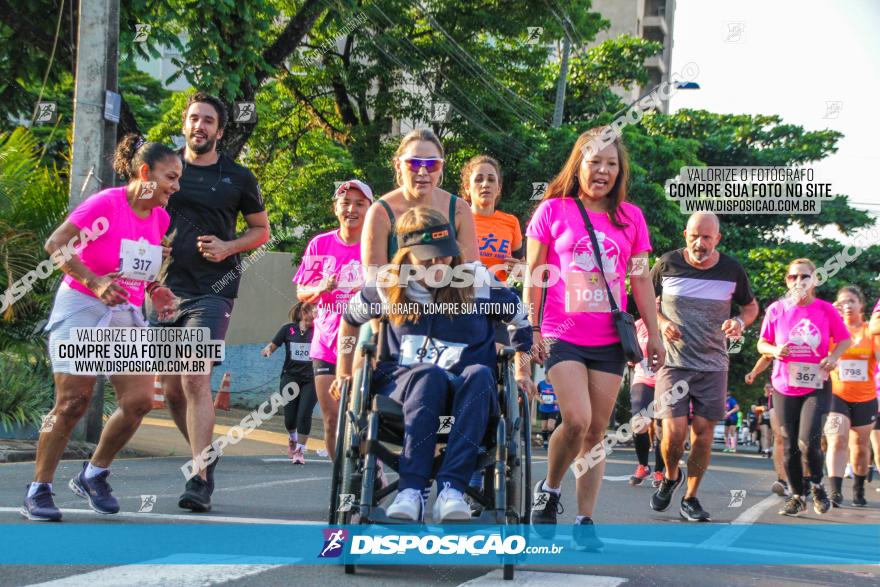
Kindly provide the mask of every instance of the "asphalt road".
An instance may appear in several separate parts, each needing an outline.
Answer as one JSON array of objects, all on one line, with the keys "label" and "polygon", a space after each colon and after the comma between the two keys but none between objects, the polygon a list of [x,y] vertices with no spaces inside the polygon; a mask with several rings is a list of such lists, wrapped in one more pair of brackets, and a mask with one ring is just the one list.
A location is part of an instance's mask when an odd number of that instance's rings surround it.
[{"label": "asphalt road", "polygon": [[[225,457],[217,468],[213,510],[208,514],[192,514],[177,508],[177,499],[184,486],[179,468],[186,460],[179,457],[126,459],[115,462],[110,480],[123,511],[115,516],[99,516],[67,488],[67,481],[79,470],[80,462],[62,461],[55,481],[56,503],[63,510],[66,523],[105,524],[149,524],[322,522],[326,516],[331,463],[312,454],[306,467],[291,466],[280,449],[274,455]],[[499,569],[472,566],[384,567],[360,568],[355,576],[347,576],[337,567],[297,565],[148,565],[102,566],[2,566],[0,587],[10,585],[238,585],[462,585],[501,585]],[[675,585],[880,585],[877,566],[751,566],[746,556],[740,565],[722,566],[640,566],[640,552],[634,548],[630,564],[609,566],[536,566],[518,569],[515,581],[504,585],[554,586]],[[714,453],[712,466],[701,487],[701,500],[716,524],[745,523],[793,524],[880,523],[880,495],[877,480],[869,486],[869,508],[841,508],[823,516],[810,512],[794,519],[776,514],[782,499],[770,495],[769,488],[774,479],[769,461],[747,453],[732,455]],[[632,449],[618,449],[609,460],[595,518],[597,524],[683,524],[674,507],[662,514],[649,509],[650,486],[631,487],[626,483],[635,463]],[[18,514],[24,488],[33,473],[33,463],[0,464],[0,521],[4,524],[32,524]],[[571,523],[576,510],[571,476],[564,485],[562,523]],[[546,470],[546,453],[539,450],[533,459],[533,476],[539,480]],[[151,512],[141,512],[143,495],[156,496]],[[687,563],[688,553],[683,552],[675,562]],[[314,557],[312,545],[302,559]],[[292,557],[299,554],[297,545],[291,544]],[[732,499],[731,490],[743,499]],[[844,495],[849,498],[848,480]]]}]

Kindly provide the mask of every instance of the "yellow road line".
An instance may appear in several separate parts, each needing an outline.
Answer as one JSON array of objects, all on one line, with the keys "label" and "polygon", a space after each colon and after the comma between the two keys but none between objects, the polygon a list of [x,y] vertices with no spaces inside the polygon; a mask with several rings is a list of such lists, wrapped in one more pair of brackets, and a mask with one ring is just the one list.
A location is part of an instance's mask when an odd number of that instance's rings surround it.
[{"label": "yellow road line", "polygon": [[[288,435],[275,432],[259,430],[254,430],[247,434],[245,438],[249,440],[262,442],[275,445],[284,446],[288,446]],[[173,421],[152,417],[145,417],[142,422],[142,425],[146,425],[159,427],[176,429],[177,427]],[[316,450],[325,448],[324,442],[310,437],[306,445],[308,450]],[[215,434],[225,435],[232,427],[219,424],[215,424],[214,429]]]}]

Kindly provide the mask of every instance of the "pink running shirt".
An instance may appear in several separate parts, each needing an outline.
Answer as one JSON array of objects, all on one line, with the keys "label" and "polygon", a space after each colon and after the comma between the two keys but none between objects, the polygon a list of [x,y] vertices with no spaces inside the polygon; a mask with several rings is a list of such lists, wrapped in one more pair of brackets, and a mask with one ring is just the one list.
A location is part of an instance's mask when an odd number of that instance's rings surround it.
[{"label": "pink running shirt", "polygon": [[[76,251],[83,263],[96,275],[101,276],[119,270],[121,241],[125,239],[137,241],[143,238],[152,245],[159,245],[170,224],[170,217],[164,208],[155,207],[147,218],[139,218],[128,203],[125,186],[107,189],[92,195],[83,202],[69,215],[68,220],[82,230],[94,231],[106,225],[106,232],[83,245],[83,239],[79,239]],[[129,303],[139,307],[143,302],[146,282],[138,280],[119,278],[116,282],[129,292]],[[70,276],[66,274],[63,280],[72,288],[93,297],[97,297],[93,292]]]},{"label": "pink running shirt", "polygon": [[299,268],[293,279],[294,284],[307,286],[319,284],[323,279],[332,275],[336,277],[338,289],[322,293],[316,304],[318,310],[314,322],[314,332],[310,349],[310,358],[335,364],[337,360],[337,339],[340,321],[346,305],[363,284],[363,276],[360,258],[360,242],[348,245],[341,240],[338,229],[320,234],[311,240],[305,251]]},{"label": "pink running shirt", "polygon": [[[582,346],[601,346],[620,342],[613,324],[604,283],[596,265],[590,238],[575,200],[571,197],[547,199],[539,205],[529,223],[526,233],[528,237],[547,245],[547,264],[559,269],[563,277],[548,287],[541,323],[542,336],[556,338]],[[641,210],[631,203],[623,202],[618,210],[618,218],[625,228],[618,228],[611,223],[607,213],[587,211],[599,242],[604,269],[612,291],[619,295],[618,304],[621,310],[626,310],[626,272],[629,259],[634,255],[651,251],[648,229]]]},{"label": "pink running shirt", "polygon": [[[817,369],[819,380],[815,383],[820,386],[827,378],[827,373],[811,365],[816,365],[829,354],[829,343],[831,338],[838,342],[843,342],[851,337],[843,320],[832,304],[818,298],[806,306],[793,305],[789,300],[776,301],[768,307],[761,327],[760,336],[776,346],[781,346],[787,342],[791,344],[789,356],[779,359],[774,359],[771,379],[774,389],[787,396],[799,396],[811,393],[816,387],[800,386],[793,384],[801,378],[812,381]],[[806,368],[797,368],[797,364],[806,365]]]}]

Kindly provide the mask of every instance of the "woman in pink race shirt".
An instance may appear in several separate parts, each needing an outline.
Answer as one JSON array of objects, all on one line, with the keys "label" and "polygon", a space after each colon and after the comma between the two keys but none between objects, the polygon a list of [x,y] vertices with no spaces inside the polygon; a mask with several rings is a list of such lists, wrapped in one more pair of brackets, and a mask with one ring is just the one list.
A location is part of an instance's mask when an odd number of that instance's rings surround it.
[{"label": "woman in pink race shirt", "polygon": [[[310,352],[315,378],[315,387],[322,414],[325,432],[336,430],[339,405],[329,391],[334,380],[337,360],[337,339],[340,321],[346,306],[363,284],[363,273],[361,261],[361,236],[367,211],[374,200],[371,188],[361,181],[352,180],[342,183],[333,195],[334,212],[339,222],[340,228],[315,236],[305,250],[302,262],[293,280],[299,301],[316,305],[314,331]],[[326,450],[332,460],[335,455],[335,434],[325,433]]]},{"label": "woman in pink race shirt", "polygon": [[[620,138],[604,142],[603,127],[587,131],[578,138],[562,170],[550,184],[526,228],[529,275],[539,277],[544,267],[550,269],[547,287],[535,281],[525,288],[526,301],[536,335],[532,359],[543,364],[551,375],[561,411],[562,425],[556,428],[550,441],[547,478],[536,483],[532,521],[537,530],[550,534],[555,523],[564,474],[575,458],[587,454],[602,441],[615,403],[626,361],[613,322],[607,292],[600,271],[604,273],[622,311],[626,309],[626,279],[628,275],[635,301],[648,330],[648,363],[655,372],[662,364],[665,356],[657,325],[656,300],[647,265],[650,246],[648,231],[641,209],[627,201],[628,159]],[[578,508],[575,536],[581,549],[599,548],[592,526],[592,517],[604,470],[604,459],[579,476],[576,483]],[[596,233],[602,266],[598,267],[578,201],[582,204]]]},{"label": "woman in pink race shirt", "polygon": [[[36,457],[34,482],[29,485],[20,514],[33,521],[60,521],[63,516],[52,500],[54,475],[73,429],[88,407],[97,374],[83,372],[79,361],[70,360],[65,342],[74,340],[73,329],[100,327],[146,327],[141,305],[147,292],[161,316],[169,316],[174,312],[175,298],[171,291],[155,282],[163,257],[162,239],[171,221],[164,208],[172,194],[178,191],[182,165],[178,156],[168,147],[129,134],[116,148],[114,170],[128,181],[127,185],[104,190],[91,196],[79,205],[48,239],[45,248],[52,260],[66,275],[57,292],[47,326],[56,393],[55,404],[41,431]],[[152,408],[153,374],[109,374],[119,405],[105,425],[92,458],[68,484],[75,494],[88,500],[90,507],[100,514],[116,514],[120,508],[108,481],[110,463],[138,429],[143,418]],[[87,357],[113,359],[113,354],[95,352]]]},{"label": "woman in pink race shirt", "polygon": [[[814,279],[815,265],[808,259],[796,259],[789,264],[786,280],[789,291],[787,297],[768,306],[761,328],[757,351],[775,358],[771,380],[774,388],[773,404],[783,428],[784,462],[792,494],[778,513],[795,516],[806,510],[806,490],[811,489],[814,510],[819,514],[827,513],[831,506],[825,490],[821,483],[824,465],[824,455],[821,450],[822,422],[830,406],[832,384],[829,376],[841,355],[851,346],[850,334],[842,318],[831,303],[816,298]],[[802,447],[806,447],[806,458],[810,474],[805,480],[802,462]],[[831,338],[836,344],[833,352],[829,354]]]}]

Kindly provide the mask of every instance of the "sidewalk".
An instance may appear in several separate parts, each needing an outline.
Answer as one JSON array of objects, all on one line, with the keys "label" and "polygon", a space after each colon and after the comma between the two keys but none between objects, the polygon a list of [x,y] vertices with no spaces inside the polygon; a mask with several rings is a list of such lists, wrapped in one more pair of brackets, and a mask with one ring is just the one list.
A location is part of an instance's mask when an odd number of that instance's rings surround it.
[{"label": "sidewalk", "polygon": [[[191,449],[175,425],[167,408],[152,410],[127,446],[131,450],[146,456],[191,456]],[[223,450],[225,455],[245,456],[268,455],[277,454],[287,456],[288,434],[284,427],[283,415],[279,413],[245,436],[239,443],[227,445]],[[225,435],[232,427],[239,425],[243,418],[253,410],[234,408],[229,412],[217,410],[214,438]],[[319,418],[314,418],[310,437],[306,446],[308,450],[313,451],[324,448],[323,435],[323,421]]]}]

